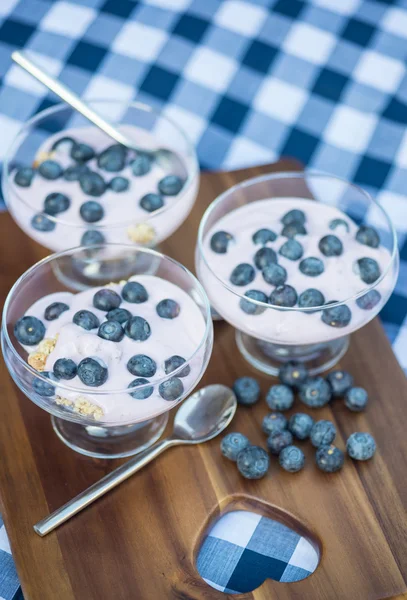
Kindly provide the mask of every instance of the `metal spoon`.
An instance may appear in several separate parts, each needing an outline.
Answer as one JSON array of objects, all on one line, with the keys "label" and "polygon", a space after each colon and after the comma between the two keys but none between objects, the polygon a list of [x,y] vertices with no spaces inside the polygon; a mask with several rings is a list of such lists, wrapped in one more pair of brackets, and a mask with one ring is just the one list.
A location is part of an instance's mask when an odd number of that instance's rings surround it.
[{"label": "metal spoon", "polygon": [[138,146],[130,139],[83,101],[76,94],[63,84],[44,71],[24,54],[18,51],[14,51],[11,55],[12,60],[34,77],[49,89],[100,129],[117,142],[132,150],[149,156],[165,170],[172,174],[176,174],[185,178],[186,174],[185,167],[176,153],[168,149],[162,148],[154,150],[148,150]]},{"label": "metal spoon", "polygon": [[214,384],[201,389],[188,398],[180,407],[175,416],[172,435],[165,439],[156,443],[148,449],[123,464],[34,526],[35,532],[43,537],[145,466],[165,450],[176,445],[198,444],[214,438],[228,426],[234,416],[237,406],[236,398],[232,390],[224,385]]}]

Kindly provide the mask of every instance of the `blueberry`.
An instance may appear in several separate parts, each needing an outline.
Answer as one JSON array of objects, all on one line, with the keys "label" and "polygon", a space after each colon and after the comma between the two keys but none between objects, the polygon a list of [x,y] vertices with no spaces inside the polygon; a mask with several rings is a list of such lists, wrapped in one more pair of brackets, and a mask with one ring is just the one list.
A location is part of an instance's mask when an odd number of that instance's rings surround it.
[{"label": "blueberry", "polygon": [[330,445],[335,438],[336,434],[336,427],[331,421],[327,420],[321,420],[314,423],[310,433],[310,438],[311,442],[314,447],[319,447],[323,445]]},{"label": "blueberry", "polygon": [[22,167],[17,170],[14,177],[14,181],[18,186],[23,187],[29,187],[31,184],[35,174],[35,170],[30,167]]},{"label": "blueberry", "polygon": [[275,412],[267,415],[263,418],[262,424],[262,428],[263,432],[269,435],[273,433],[287,429],[288,422],[286,418],[282,413]]},{"label": "blueberry", "polygon": [[316,307],[324,305],[325,299],[322,293],[318,290],[311,288],[301,293],[299,297],[298,304],[301,308],[310,307]]},{"label": "blueberry", "polygon": [[76,141],[71,137],[67,136],[63,136],[55,141],[52,146],[51,148],[51,152],[56,150],[60,148],[62,146],[67,146],[70,150],[75,143],[76,145]]},{"label": "blueberry", "polygon": [[125,147],[119,144],[113,144],[100,153],[97,160],[97,164],[99,168],[108,172],[119,172],[125,167],[127,152]]},{"label": "blueberry", "polygon": [[250,442],[248,438],[240,433],[234,432],[229,434],[222,438],[220,449],[221,447],[221,452],[224,456],[233,461],[236,461],[238,456],[239,452],[249,446],[250,446]]},{"label": "blueberry", "polygon": [[84,329],[89,331],[98,327],[99,327],[99,320],[95,314],[90,311],[86,310],[80,310],[74,314],[73,318],[73,322]]},{"label": "blueberry", "polygon": [[131,313],[127,309],[119,308],[114,308],[110,310],[109,310],[107,314],[106,315],[107,320],[111,320],[116,321],[122,325],[132,317]]},{"label": "blueberry", "polygon": [[[165,361],[164,365],[164,369],[166,374],[170,374],[177,369],[187,361],[182,357],[177,355],[173,355]],[[191,370],[189,365],[186,365],[181,371],[177,373],[177,377],[185,377],[189,375]]]},{"label": "blueberry", "polygon": [[138,316],[132,316],[126,323],[124,327],[126,335],[130,338],[136,341],[144,341],[148,339],[151,334],[151,330],[150,326],[147,321],[143,318]]},{"label": "blueberry", "polygon": [[331,220],[329,224],[329,229],[334,230],[335,230],[339,227],[344,228],[344,229],[348,234],[350,230],[349,225],[344,219],[338,218],[334,218],[336,219]]},{"label": "blueberry", "polygon": [[52,321],[58,318],[64,312],[68,310],[69,310],[69,306],[67,304],[60,302],[55,302],[51,304],[45,309],[44,313],[44,317],[46,321]]},{"label": "blueberry", "polygon": [[77,372],[77,365],[72,359],[60,358],[54,363],[53,370],[54,375],[59,379],[63,379],[70,380],[76,376]]},{"label": "blueberry", "polygon": [[357,260],[357,267],[358,273],[363,282],[367,284],[371,284],[375,282],[381,275],[381,271],[377,261],[371,258],[365,257]]},{"label": "blueberry", "polygon": [[165,400],[169,401],[173,401],[180,398],[184,391],[184,387],[182,381],[177,377],[171,377],[170,379],[160,384],[159,389],[159,393],[161,397]]},{"label": "blueberry", "polygon": [[80,177],[85,174],[86,174],[90,172],[90,168],[83,164],[76,164],[78,165],[73,165],[69,167],[64,171],[63,178],[67,181],[79,181]]},{"label": "blueberry", "polygon": [[330,401],[332,393],[329,384],[321,377],[317,377],[313,378],[309,378],[305,383],[303,383],[300,389],[300,398],[305,405],[315,408],[317,407],[321,407],[325,405]]},{"label": "blueberry", "polygon": [[71,203],[69,198],[65,195],[61,193],[51,193],[46,196],[44,203],[44,212],[50,215],[56,215],[65,211],[69,209]]},{"label": "blueberry", "polygon": [[308,371],[302,363],[291,361],[284,364],[280,367],[279,374],[279,378],[282,383],[291,387],[298,388],[307,380],[308,376]]},{"label": "blueberry", "polygon": [[302,211],[297,209],[293,209],[286,213],[281,220],[281,222],[285,225],[289,225],[293,223],[297,223],[304,224],[306,220],[305,213]]},{"label": "blueberry", "polygon": [[127,190],[128,190],[130,183],[128,179],[124,177],[119,176],[115,176],[117,177],[112,178],[109,183],[108,186],[111,190],[117,193],[123,192]]},{"label": "blueberry", "polygon": [[255,300],[259,302],[268,303],[268,299],[266,294],[258,290],[249,290],[244,294],[249,300],[241,299],[239,303],[240,308],[247,314],[252,315],[258,315],[264,312],[265,308],[258,305],[250,301]]},{"label": "blueberry", "polygon": [[37,345],[44,338],[46,329],[42,321],[35,317],[31,316],[24,316],[17,321],[14,327],[14,334],[20,344],[31,346]]},{"label": "blueberry", "polygon": [[364,388],[358,387],[352,387],[348,389],[345,395],[345,404],[348,409],[354,412],[359,412],[363,411],[366,407],[368,400],[368,394]]},{"label": "blueberry", "polygon": [[269,468],[270,460],[266,451],[262,447],[248,445],[249,446],[240,451],[237,458],[237,467],[242,476],[248,479],[260,479],[266,474]]},{"label": "blueberry", "polygon": [[281,411],[289,410],[292,406],[294,402],[294,396],[293,392],[291,388],[285,385],[281,384],[277,384],[270,387],[270,388],[266,396],[266,402],[270,409],[274,410]]},{"label": "blueberry", "polygon": [[267,446],[270,452],[275,455],[279,454],[284,447],[290,446],[293,442],[293,437],[291,433],[288,429],[283,429],[285,430],[276,431],[270,434],[267,439]]},{"label": "blueberry", "polygon": [[256,253],[254,257],[254,263],[258,269],[263,270],[267,266],[274,263],[277,263],[277,257],[276,253],[272,248],[268,247],[261,247]]},{"label": "blueberry", "polygon": [[169,319],[173,319],[177,317],[180,313],[180,305],[175,301],[171,299],[164,299],[157,304],[156,309],[157,314],[162,318]]},{"label": "blueberry", "polygon": [[114,342],[118,342],[122,340],[124,336],[124,331],[122,325],[117,321],[109,320],[102,323],[99,328],[98,332],[98,336],[103,339]]},{"label": "blueberry", "polygon": [[288,427],[289,431],[293,434],[293,436],[300,440],[304,440],[308,438],[310,434],[314,421],[311,416],[304,413],[296,413],[291,416],[289,420]]},{"label": "blueberry", "polygon": [[[36,377],[33,382],[33,388],[35,392],[41,396],[48,397],[52,397],[55,393],[55,387],[49,383],[42,380]],[[44,377],[48,379],[53,380],[53,375],[50,373],[45,371],[40,374]]]},{"label": "blueberry", "polygon": [[46,160],[39,165],[38,170],[39,174],[44,178],[48,180],[55,180],[59,178],[63,173],[63,169],[59,163],[55,161],[51,160]]},{"label": "blueberry", "polygon": [[287,471],[293,473],[300,471],[304,466],[305,462],[305,458],[304,454],[302,450],[296,446],[290,445],[282,449],[279,455],[279,463],[282,468]]},{"label": "blueberry", "polygon": [[244,376],[235,380],[233,386],[233,390],[236,396],[238,403],[244,405],[249,406],[255,404],[259,400],[260,394],[260,388],[259,384],[257,380],[251,377]]},{"label": "blueberry", "polygon": [[215,253],[224,254],[227,252],[228,247],[229,243],[234,240],[233,236],[227,232],[223,231],[218,231],[212,235],[210,242],[210,247]]},{"label": "blueberry", "polygon": [[254,244],[266,245],[268,242],[272,242],[276,240],[277,239],[277,235],[271,230],[266,228],[262,228],[254,233],[252,237],[252,240]]},{"label": "blueberry", "polygon": [[78,162],[87,162],[95,157],[95,152],[93,148],[89,145],[84,143],[74,143],[71,148],[70,154],[71,158]]},{"label": "blueberry", "polygon": [[[133,398],[139,400],[143,400],[148,398],[152,395],[153,391],[153,386],[149,386],[137,391],[133,391],[129,393]],[[140,377],[132,381],[128,386],[129,389],[133,389],[138,387],[150,383],[147,379]]]},{"label": "blueberry", "polygon": [[352,459],[364,461],[372,458],[376,450],[376,444],[374,439],[369,433],[355,432],[349,436],[346,445],[347,453]]},{"label": "blueberry", "polygon": [[373,248],[377,248],[380,244],[380,237],[378,233],[372,226],[361,225],[356,234],[356,240],[360,243]]},{"label": "blueberry", "polygon": [[353,379],[352,375],[345,371],[341,370],[337,370],[329,373],[326,377],[326,379],[329,384],[331,388],[333,398],[334,397],[341,397],[346,393],[348,389],[352,387],[353,383]]},{"label": "blueberry", "polygon": [[137,282],[133,281],[128,281],[124,286],[121,293],[123,298],[126,302],[138,304],[143,303],[147,301],[149,296],[145,287],[141,284]]},{"label": "blueberry", "polygon": [[283,244],[279,250],[279,254],[284,257],[290,260],[295,261],[300,259],[303,255],[304,250],[302,245],[298,241],[293,239],[289,239]]},{"label": "blueberry", "polygon": [[332,327],[339,328],[345,327],[350,323],[352,314],[350,310],[347,305],[341,305],[330,308],[323,309],[321,318],[324,323]]},{"label": "blueberry", "polygon": [[80,207],[80,215],[85,222],[92,223],[97,222],[101,220],[104,216],[104,210],[100,203],[90,200],[83,203]]},{"label": "blueberry", "polygon": [[144,154],[139,154],[134,160],[131,164],[133,174],[136,176],[142,176],[148,173],[151,169],[152,165],[152,161],[148,155]]},{"label": "blueberry", "polygon": [[161,196],[155,193],[148,193],[141,198],[139,204],[145,211],[149,212],[153,212],[163,207],[164,206],[164,202]]},{"label": "blueberry", "polygon": [[295,305],[298,299],[297,293],[293,287],[289,285],[280,285],[275,288],[271,294],[269,302],[272,305],[283,307],[291,307]]},{"label": "blueberry", "polygon": [[370,310],[374,308],[381,300],[381,294],[376,290],[374,289],[369,291],[365,294],[357,299],[356,303],[358,307],[364,310]]},{"label": "blueberry", "polygon": [[131,357],[127,363],[127,368],[129,372],[133,375],[141,377],[152,377],[156,374],[157,366],[154,360],[148,356],[142,354],[138,354]]},{"label": "blueberry", "polygon": [[106,312],[119,307],[122,301],[120,296],[114,291],[110,289],[101,289],[94,294],[93,299],[93,306],[98,309]]},{"label": "blueberry", "polygon": [[34,215],[31,221],[31,226],[35,229],[41,232],[49,232],[54,230],[56,226],[56,223],[43,214],[39,213],[41,214]]},{"label": "blueberry", "polygon": [[285,268],[280,265],[276,264],[270,264],[262,270],[262,275],[265,281],[271,285],[278,286],[282,285],[286,282],[287,278],[287,272]]},{"label": "blueberry", "polygon": [[340,256],[343,252],[343,246],[341,240],[335,235],[330,234],[323,237],[319,242],[318,246],[320,250],[323,255],[328,257],[335,256]]},{"label": "blueberry", "polygon": [[297,235],[306,235],[307,233],[306,229],[305,229],[304,225],[299,222],[294,222],[292,223],[284,226],[281,232],[281,235],[285,237],[292,238],[293,238]]},{"label": "blueberry", "polygon": [[318,468],[323,471],[328,473],[332,473],[337,471],[341,469],[344,463],[344,454],[341,450],[336,447],[332,445],[328,445],[324,446],[321,446],[317,449],[316,454],[316,463]]},{"label": "blueberry", "polygon": [[234,268],[230,276],[230,280],[233,285],[240,286],[244,286],[250,284],[254,280],[255,276],[255,271],[252,265],[245,263],[241,263]]},{"label": "blueberry", "polygon": [[96,230],[87,230],[82,236],[81,241],[81,245],[84,246],[89,246],[102,244],[106,241],[102,233]]},{"label": "blueberry", "polygon": [[178,194],[181,190],[184,184],[183,180],[179,176],[173,175],[168,175],[161,179],[158,184],[158,188],[160,193],[164,195],[170,196],[174,196]]},{"label": "blueberry", "polygon": [[90,171],[82,174],[79,178],[79,183],[81,188],[84,193],[91,196],[98,197],[102,195],[105,191],[107,186],[103,178],[97,173]]},{"label": "blueberry", "polygon": [[324,266],[323,262],[319,258],[313,257],[309,257],[302,260],[299,264],[299,269],[303,274],[308,276],[315,277],[321,274],[324,270]]},{"label": "blueberry", "polygon": [[82,360],[79,364],[77,373],[81,381],[86,385],[92,387],[98,387],[102,385],[107,381],[108,377],[108,370],[106,366],[98,359],[90,358],[90,357]]}]

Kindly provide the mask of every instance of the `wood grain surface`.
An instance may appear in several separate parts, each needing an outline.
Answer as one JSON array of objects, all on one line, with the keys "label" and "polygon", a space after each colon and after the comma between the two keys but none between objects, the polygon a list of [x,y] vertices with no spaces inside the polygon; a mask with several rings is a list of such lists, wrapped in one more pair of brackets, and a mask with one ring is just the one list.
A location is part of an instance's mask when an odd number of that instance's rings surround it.
[{"label": "wood grain surface", "polygon": [[[369,393],[370,405],[364,414],[350,414],[340,401],[312,413],[317,418],[334,419],[338,430],[338,444],[343,450],[346,437],[355,430],[372,432],[379,448],[375,458],[366,464],[347,461],[343,471],[329,476],[316,470],[309,445],[303,445],[308,461],[306,468],[295,476],[281,471],[274,461],[266,479],[250,482],[240,477],[234,465],[220,456],[218,439],[197,447],[175,448],[50,535],[42,539],[33,532],[33,524],[110,471],[122,461],[100,461],[80,456],[63,445],[53,433],[48,415],[23,396],[14,386],[2,362],[0,417],[0,478],[1,508],[26,600],[190,600],[235,598],[211,589],[195,570],[195,558],[208,526],[224,512],[237,508],[249,508],[280,519],[309,537],[321,550],[321,562],[313,575],[298,583],[280,583],[268,580],[259,589],[238,598],[258,600],[364,600],[403,597],[407,591],[406,440],[407,383],[377,319],[352,336],[351,347],[341,363]],[[193,253],[198,225],[204,209],[217,194],[238,181],[265,171],[299,168],[290,160],[274,165],[231,173],[203,174],[198,202],[187,222],[161,249],[193,270]],[[0,215],[0,242],[2,266],[0,289],[2,300],[17,277],[47,252],[22,233],[7,214]],[[256,374],[241,358],[235,345],[232,328],[225,323],[216,323],[213,357],[200,385],[218,382],[230,385],[238,375]],[[260,423],[268,411],[264,399],[253,408],[240,407],[230,430],[240,430],[255,443],[265,445]],[[264,393],[273,380],[259,376]]]}]

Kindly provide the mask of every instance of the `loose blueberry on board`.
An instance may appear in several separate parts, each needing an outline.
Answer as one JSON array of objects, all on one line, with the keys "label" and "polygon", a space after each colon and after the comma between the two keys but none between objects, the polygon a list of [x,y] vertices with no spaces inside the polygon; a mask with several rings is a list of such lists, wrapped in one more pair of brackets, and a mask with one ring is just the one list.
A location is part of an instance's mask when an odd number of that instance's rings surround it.
[{"label": "loose blueberry on board", "polygon": [[51,160],[46,160],[38,166],[38,173],[44,178],[48,180],[55,180],[59,178],[63,173],[63,169],[59,163],[55,161]]},{"label": "loose blueberry on board", "polygon": [[[164,361],[164,369],[166,374],[170,374],[177,369],[187,361],[184,358],[178,355],[174,355]],[[185,377],[189,375],[191,370],[189,365],[186,365],[181,371],[177,373],[177,377]]]},{"label": "loose blueberry on board", "polygon": [[260,388],[259,384],[257,380],[251,377],[244,376],[235,380],[233,384],[233,390],[236,396],[238,403],[242,405],[249,406],[253,405],[259,400],[260,394]]},{"label": "loose blueberry on board", "polygon": [[174,196],[178,194],[181,190],[184,184],[183,180],[179,176],[175,175],[167,175],[159,181],[158,185],[158,189],[161,194],[168,196]]},{"label": "loose blueberry on board", "polygon": [[29,187],[31,184],[35,174],[35,170],[30,167],[22,167],[17,170],[14,177],[14,181],[18,186],[23,187]]},{"label": "loose blueberry on board", "polygon": [[177,317],[180,313],[181,308],[179,304],[175,300],[169,299],[163,299],[157,304],[156,309],[157,314],[162,318],[169,319],[173,319]]},{"label": "loose blueberry on board", "polygon": [[300,471],[304,466],[305,462],[305,458],[304,454],[302,450],[296,446],[290,445],[282,449],[279,455],[279,463],[282,468],[287,471],[293,473]]},{"label": "loose blueberry on board", "polygon": [[344,463],[345,458],[344,454],[341,450],[336,447],[332,445],[324,445],[326,446],[321,446],[317,449],[315,459],[316,457],[316,463],[318,468],[323,471],[327,473],[331,473],[336,472],[341,469]]},{"label": "loose blueberry on board", "polygon": [[319,258],[313,257],[309,257],[302,260],[299,264],[299,268],[301,272],[305,275],[312,277],[316,277],[324,272],[324,263]]},{"label": "loose blueberry on board", "polygon": [[99,168],[108,172],[118,172],[122,170],[125,166],[127,151],[125,147],[119,144],[113,144],[100,153],[97,159],[97,164]]},{"label": "loose blueberry on board", "polygon": [[275,412],[267,415],[263,418],[262,424],[262,428],[263,432],[267,435],[280,431],[287,429],[288,423],[287,418],[281,413]]},{"label": "loose blueberry on board", "polygon": [[309,307],[314,307],[323,306],[325,303],[325,298],[323,294],[317,289],[309,288],[300,294],[298,301],[298,305],[302,308]]},{"label": "loose blueberry on board", "polygon": [[131,357],[127,363],[127,368],[129,372],[133,375],[140,377],[153,377],[157,371],[157,367],[156,363],[153,359],[146,355],[140,354]]},{"label": "loose blueberry on board", "polygon": [[302,211],[297,209],[293,209],[286,213],[281,220],[281,222],[285,225],[289,225],[293,223],[297,223],[304,224],[306,220],[305,213]]},{"label": "loose blueberry on board", "polygon": [[144,175],[148,174],[151,169],[152,165],[152,161],[148,155],[144,154],[138,154],[131,164],[132,172],[136,177],[144,176]]},{"label": "loose blueberry on board", "polygon": [[293,437],[291,433],[287,428],[283,430],[275,431],[268,436],[267,441],[267,446],[269,450],[272,454],[277,455],[286,447],[292,445],[293,441]]},{"label": "loose blueberry on board", "polygon": [[284,226],[281,232],[281,235],[292,239],[293,238],[297,235],[304,235],[308,234],[303,224],[299,222],[294,222],[292,223]]},{"label": "loose blueberry on board", "polygon": [[124,177],[119,176],[115,176],[117,177],[112,178],[109,183],[108,186],[111,190],[117,193],[120,193],[125,191],[129,189],[130,183],[128,179]]},{"label": "loose blueberry on board", "polygon": [[330,308],[327,308],[322,310],[321,318],[324,323],[332,327],[339,328],[345,327],[350,323],[352,315],[351,311],[347,305],[341,305]]},{"label": "loose blueberry on board", "polygon": [[288,423],[288,427],[289,431],[293,434],[293,436],[300,440],[304,440],[308,438],[310,434],[314,421],[312,417],[305,413],[294,413],[290,418]]},{"label": "loose blueberry on board", "polygon": [[124,286],[122,290],[121,294],[124,300],[130,303],[134,303],[138,304],[146,302],[148,299],[148,294],[146,288],[141,284],[137,282],[133,281],[128,281]]},{"label": "loose blueberry on board", "polygon": [[308,406],[314,408],[321,407],[327,404],[330,400],[332,395],[330,385],[321,377],[317,377],[313,378],[310,378],[304,383],[301,386],[299,395],[302,402]]},{"label": "loose blueberry on board", "polygon": [[254,244],[266,245],[268,242],[272,242],[276,240],[277,239],[277,235],[271,230],[266,228],[262,228],[254,233],[252,237],[252,240]]},{"label": "loose blueberry on board", "polygon": [[355,236],[357,241],[362,244],[373,248],[377,248],[380,244],[380,237],[378,233],[374,228],[370,226],[362,225],[358,230]]},{"label": "loose blueberry on board", "polygon": [[79,183],[82,190],[85,194],[96,197],[100,197],[106,190],[106,184],[103,178],[97,173],[90,171],[82,174],[79,178]]},{"label": "loose blueberry on board", "polygon": [[[41,396],[46,397],[52,397],[55,393],[55,387],[50,383],[43,381],[35,376],[33,383],[33,388],[35,392]],[[45,371],[41,373],[41,376],[53,381],[53,374]]]},{"label": "loose blueberry on board", "polygon": [[254,257],[254,263],[258,269],[262,270],[269,265],[277,262],[277,257],[276,253],[272,248],[264,246],[257,251]]},{"label": "loose blueberry on board", "polygon": [[104,209],[100,203],[92,200],[90,200],[83,203],[80,207],[80,216],[85,222],[92,223],[100,221],[104,216]]},{"label": "loose blueberry on board", "polygon": [[148,193],[141,198],[139,202],[141,208],[148,212],[153,212],[163,207],[164,206],[164,202],[161,196],[155,193]]},{"label": "loose blueberry on board", "polygon": [[60,149],[61,146],[67,148],[61,148],[65,151],[69,151],[76,142],[72,137],[68,136],[63,136],[55,141],[52,146],[51,148],[51,152]]},{"label": "loose blueberry on board", "polygon": [[[148,398],[152,395],[153,391],[153,386],[147,386],[140,390],[136,391],[129,392],[130,396],[131,396],[135,399],[139,400],[143,400]],[[146,378],[141,377],[136,379],[129,383],[128,388],[133,390],[138,387],[150,383]]]},{"label": "loose blueberry on board", "polygon": [[249,446],[250,446],[250,442],[248,438],[242,434],[237,432],[232,432],[223,437],[220,445],[221,453],[227,458],[232,461],[236,462],[239,452]]},{"label": "loose blueberry on board", "polygon": [[80,310],[74,314],[72,322],[86,330],[91,330],[99,327],[99,319],[95,314],[90,311],[86,310]]},{"label": "loose blueberry on board", "polygon": [[278,384],[270,387],[267,393],[266,398],[266,402],[270,409],[274,410],[281,411],[289,410],[292,406],[294,402],[294,396],[293,392],[291,388],[283,384]]},{"label": "loose blueberry on board", "polygon": [[329,373],[326,377],[326,379],[329,384],[331,388],[333,398],[334,397],[341,397],[352,387],[353,383],[353,378],[351,374],[346,371],[341,370],[337,370]]},{"label": "loose blueberry on board", "polygon": [[303,247],[297,240],[293,239],[288,239],[281,247],[279,250],[279,254],[284,257],[290,260],[294,261],[298,260],[302,257],[304,252]]},{"label": "loose blueberry on board", "polygon": [[258,305],[250,301],[255,300],[259,302],[268,303],[268,298],[266,294],[258,290],[249,290],[244,294],[249,300],[241,299],[239,303],[240,308],[247,314],[252,315],[258,315],[263,313],[267,309]]},{"label": "loose blueberry on board", "polygon": [[54,363],[53,370],[54,375],[59,379],[71,380],[76,376],[77,372],[77,365],[72,359],[60,358]]},{"label": "loose blueberry on board", "polygon": [[41,320],[32,316],[24,316],[17,321],[14,327],[14,335],[21,344],[29,346],[37,345],[44,338],[46,330],[44,325]]},{"label": "loose blueberry on board", "polygon": [[368,257],[364,257],[357,260],[357,265],[356,269],[362,280],[364,282],[367,284],[371,284],[375,282],[381,275],[381,271],[379,265],[376,260]]},{"label": "loose blueberry on board", "polygon": [[282,285],[286,282],[287,278],[287,272],[285,268],[280,265],[276,264],[268,264],[262,271],[262,275],[264,279],[267,283],[271,285],[278,286]]},{"label": "loose blueberry on board", "polygon": [[87,230],[82,236],[81,241],[81,245],[85,246],[89,246],[102,244],[106,241],[102,233],[96,230]]},{"label": "loose blueberry on board", "polygon": [[314,423],[310,433],[310,438],[311,442],[314,447],[319,447],[323,445],[330,445],[336,437],[336,427],[331,421],[327,420],[321,420]]},{"label": "loose blueberry on board", "polygon": [[342,255],[343,251],[343,245],[341,241],[336,235],[329,234],[320,239],[318,246],[323,255],[327,257],[338,256]]},{"label": "loose blueberry on board", "polygon": [[51,193],[46,196],[44,203],[44,212],[50,215],[56,215],[65,211],[69,209],[71,202],[68,196],[64,194],[60,193]]},{"label": "loose blueberry on board", "polygon": [[356,303],[358,307],[364,310],[372,310],[381,300],[381,295],[377,290],[373,289],[368,291],[367,293],[357,299]]},{"label": "loose blueberry on board", "polygon": [[348,409],[354,412],[359,412],[363,411],[366,407],[368,400],[368,395],[367,391],[363,388],[359,387],[352,387],[348,389],[345,395],[345,404]]},{"label": "loose blueberry on board", "polygon": [[369,433],[359,432],[355,432],[349,436],[346,445],[346,449],[348,454],[352,459],[361,461],[368,460],[372,458],[376,450],[376,444],[374,438]]},{"label": "loose blueberry on board", "polygon": [[84,359],[79,363],[77,373],[81,381],[86,385],[90,387],[98,387],[102,385],[107,381],[108,377],[108,369],[100,359],[96,359],[89,357]]},{"label": "loose blueberry on board", "polygon": [[73,160],[83,163],[89,161],[95,157],[95,152],[93,148],[89,145],[84,143],[74,143],[71,148],[70,155]]},{"label": "loose blueberry on board", "polygon": [[182,395],[184,391],[184,387],[182,381],[177,377],[171,377],[170,379],[160,384],[159,389],[159,393],[162,398],[167,401],[174,401],[178,399]]},{"label": "loose blueberry on board", "polygon": [[93,297],[93,306],[98,309],[106,312],[111,310],[120,306],[122,300],[119,294],[112,290],[104,288],[96,292]]},{"label": "loose blueberry on board", "polygon": [[63,178],[67,181],[79,181],[80,177],[85,174],[90,172],[89,167],[84,164],[76,164],[78,165],[73,165],[64,170]]},{"label": "loose blueberry on board", "polygon": [[212,250],[216,253],[220,254],[224,254],[227,252],[228,246],[230,242],[234,241],[234,237],[229,233],[225,231],[218,231],[212,235],[210,242],[210,246]]},{"label": "loose blueberry on board", "polygon": [[124,331],[122,325],[118,322],[113,320],[109,320],[102,323],[99,328],[98,332],[98,336],[103,339],[114,342],[118,342],[122,340],[124,336]]},{"label": "loose blueberry on board", "polygon": [[107,320],[111,320],[116,321],[122,325],[131,318],[132,314],[127,309],[119,308],[114,308],[110,310],[109,310],[107,314],[106,315]]},{"label": "loose blueberry on board", "polygon": [[269,304],[282,307],[293,307],[297,302],[298,298],[297,294],[295,290],[292,286],[288,285],[281,285],[276,287],[270,295]]},{"label": "loose blueberry on board", "polygon": [[136,341],[144,341],[148,339],[151,334],[151,330],[150,326],[147,321],[143,318],[139,316],[132,316],[126,323],[124,327],[125,333],[128,337]]},{"label": "loose blueberry on board", "polygon": [[241,263],[234,268],[231,274],[230,280],[233,285],[240,286],[244,286],[250,284],[254,280],[255,276],[255,270],[251,264],[245,263]]},{"label": "loose blueberry on board", "polygon": [[270,460],[268,454],[263,448],[256,446],[252,446],[250,445],[239,452],[237,459],[237,468],[242,476],[248,479],[259,479],[266,475],[269,468]]},{"label": "loose blueberry on board", "polygon": [[345,230],[346,233],[349,233],[350,230],[349,225],[344,219],[338,218],[334,218],[336,219],[331,220],[329,224],[329,229],[333,230],[333,231],[337,229],[337,228],[341,228]]},{"label": "loose blueberry on board", "polygon": [[56,226],[56,223],[43,214],[39,213],[41,214],[34,215],[31,221],[31,226],[38,231],[43,232],[49,232],[54,230]]},{"label": "loose blueberry on board", "polygon": [[44,319],[47,321],[52,321],[58,318],[64,312],[68,310],[69,310],[69,306],[67,304],[60,302],[56,302],[52,303],[45,309],[44,314]]},{"label": "loose blueberry on board", "polygon": [[282,383],[291,387],[298,388],[307,380],[308,376],[308,372],[305,366],[301,363],[293,361],[290,361],[281,366],[279,372],[279,378]]}]

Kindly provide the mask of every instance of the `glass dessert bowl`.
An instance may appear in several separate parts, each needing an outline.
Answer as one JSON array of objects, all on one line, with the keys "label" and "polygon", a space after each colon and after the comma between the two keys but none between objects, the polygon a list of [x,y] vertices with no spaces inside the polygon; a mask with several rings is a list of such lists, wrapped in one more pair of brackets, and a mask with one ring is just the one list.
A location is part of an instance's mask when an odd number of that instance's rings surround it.
[{"label": "glass dessert bowl", "polygon": [[199,183],[199,169],[194,148],[182,130],[170,119],[147,105],[136,102],[126,103],[109,100],[90,101],[91,106],[125,133],[141,147],[147,149],[167,148],[176,154],[179,159],[174,166],[178,173],[168,172],[148,155],[131,151],[116,143],[69,106],[60,104],[39,113],[25,124],[15,139],[4,162],[2,185],[4,197],[8,208],[15,221],[34,240],[55,252],[81,245],[131,242],[153,248],[173,233],[187,217],[195,201]]},{"label": "glass dessert bowl", "polygon": [[244,181],[223,193],[207,208],[200,225],[196,253],[196,270],[213,307],[225,320],[235,327],[238,348],[247,361],[264,373],[276,376],[282,363],[295,360],[303,362],[313,376],[330,368],[346,353],[349,342],[349,334],[366,324],[380,311],[392,292],[397,277],[399,264],[396,235],[390,219],[382,207],[364,191],[346,181],[327,174],[312,171],[303,173],[274,173]]},{"label": "glass dessert bowl", "polygon": [[[209,302],[201,285],[193,275],[179,263],[153,250],[127,245],[108,244],[89,248],[75,248],[48,257],[27,270],[11,288],[4,307],[2,326],[2,350],[7,367],[16,384],[28,398],[52,415],[53,428],[62,441],[75,450],[88,456],[110,458],[133,455],[146,448],[160,437],[168,421],[168,411],[190,394],[203,375],[212,351],[213,333]],[[96,259],[98,278],[93,275],[86,281],[86,266],[91,267]],[[73,281],[77,273],[81,286],[60,283]],[[126,281],[120,280],[124,269],[127,274]],[[114,278],[115,269],[120,276]]]}]

